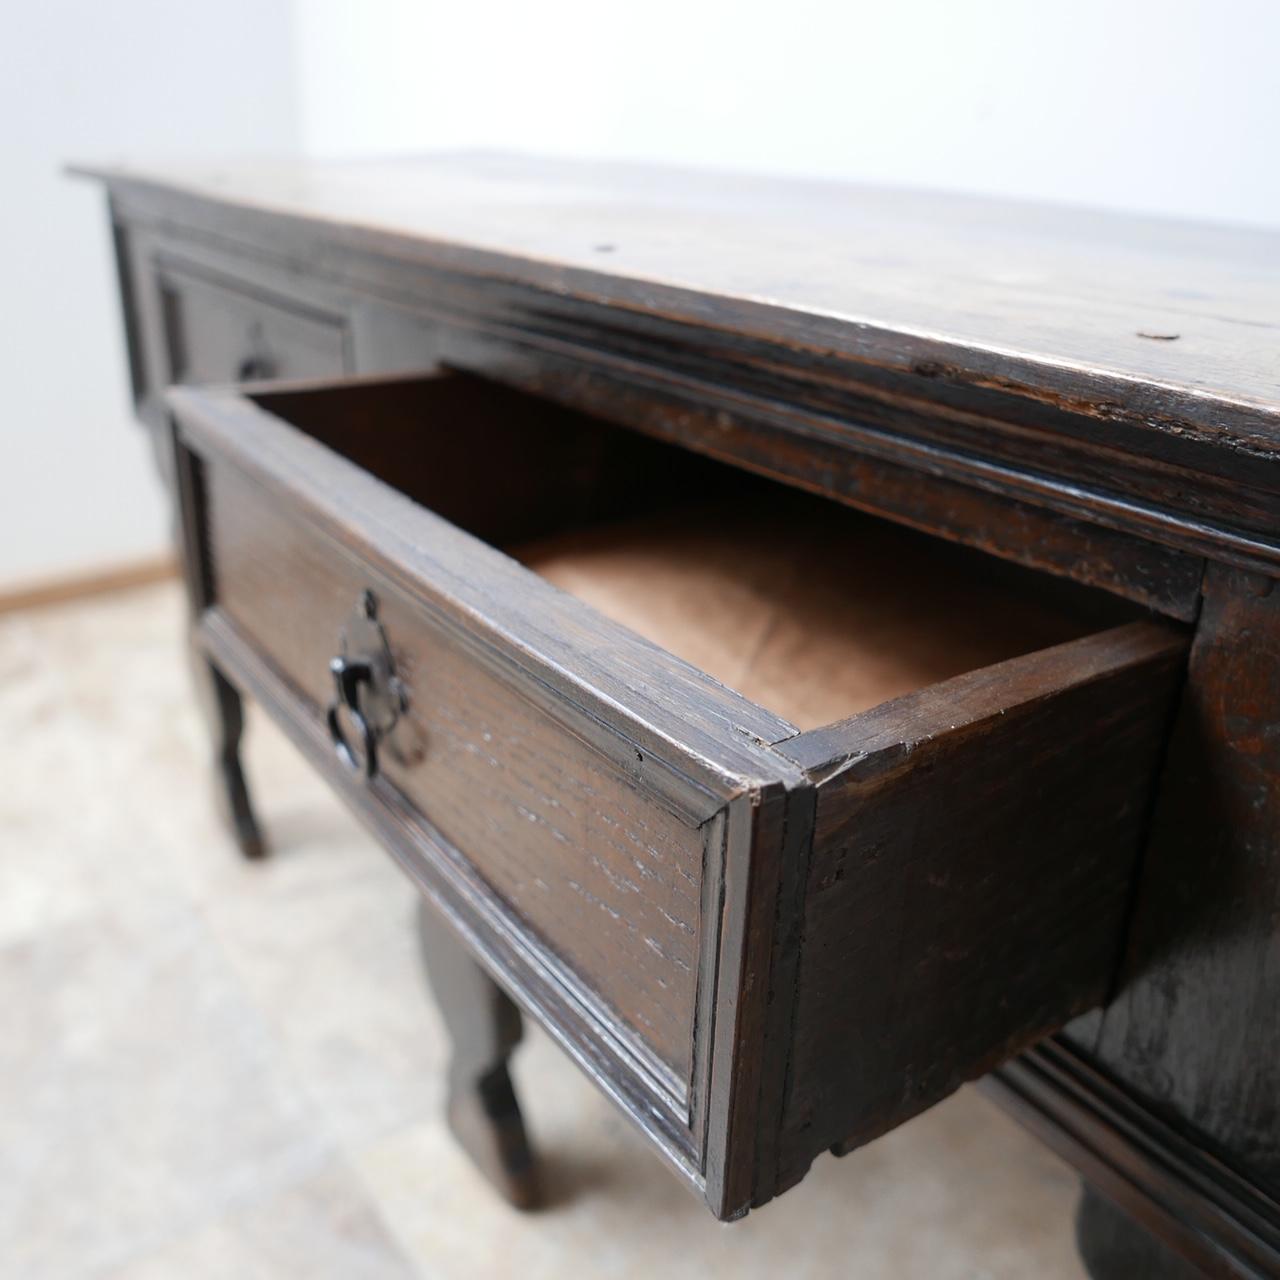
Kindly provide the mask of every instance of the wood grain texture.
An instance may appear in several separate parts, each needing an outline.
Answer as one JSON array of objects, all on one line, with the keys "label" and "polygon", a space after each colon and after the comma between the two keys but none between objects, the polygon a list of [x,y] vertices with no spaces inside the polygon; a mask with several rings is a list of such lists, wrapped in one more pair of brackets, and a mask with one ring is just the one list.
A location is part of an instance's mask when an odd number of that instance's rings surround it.
[{"label": "wood grain texture", "polygon": [[1096,1047],[1099,1060],[1170,1118],[1198,1133],[1274,1192],[1280,1192],[1280,858],[1280,586],[1275,581],[1215,567],[1205,579],[1205,604],[1190,660],[1190,679],[1176,725],[1145,866],[1122,991],[1107,1012]]},{"label": "wood grain texture", "polygon": [[[1213,493],[1201,494],[1209,482],[1189,465],[1155,470],[1127,458],[1122,447],[1063,441],[1069,414],[1007,404],[1009,398],[984,394],[950,410],[946,387],[907,385],[903,375],[840,367],[808,356],[798,370],[780,367],[789,357],[744,338],[627,316],[625,331],[607,308],[584,306],[568,318],[547,315],[563,301],[489,299],[489,307],[513,305],[514,313],[476,319],[436,327],[422,349],[435,361],[494,378],[854,506],[1024,564],[1105,588],[1183,620],[1194,618],[1203,552],[1215,546],[1246,562],[1275,559],[1268,548],[1225,528],[1209,531],[1200,516],[1215,504],[1267,521],[1272,496],[1254,494],[1250,480],[1218,481]],[[1044,430],[1028,424],[1043,415]]]},{"label": "wood grain texture", "polygon": [[418,603],[297,518],[278,512],[268,493],[225,467],[208,468],[212,547],[221,608],[318,709],[333,696],[328,663],[337,651],[342,628],[364,589],[372,589],[410,700],[408,715],[384,756],[383,773],[529,922],[530,928],[652,1048],[684,1092],[692,1065],[691,1054],[702,866],[706,856],[699,820],[635,789],[631,780],[646,767],[642,749],[632,749],[629,762],[605,759],[521,693],[518,682],[490,668],[440,627]]},{"label": "wood grain texture", "polygon": [[[863,502],[875,502],[874,467],[888,464],[1192,553],[1221,555],[1246,568],[1280,564],[1280,476],[1266,338],[1275,299],[1276,236],[816,184],[717,181],[650,171],[456,157],[381,166],[317,167],[204,183],[197,177],[105,171],[119,214],[138,232],[179,241],[189,251],[288,279],[298,292],[338,292],[356,316],[375,299],[415,316],[424,369],[440,359],[436,338],[484,337],[488,368],[533,349],[541,360],[572,358],[580,370],[679,390],[683,401],[769,423],[770,435],[832,438],[842,452],[873,461],[860,486]],[[556,235],[571,235],[576,219],[630,223],[650,245],[629,261],[620,237],[583,246],[581,265],[557,255]],[[1174,343],[1137,337],[1170,316],[1168,307],[1185,320]],[[675,234],[689,208],[697,208],[699,233]],[[914,520],[945,519],[945,504],[933,501]],[[486,225],[503,245],[487,247],[476,238]],[[1051,556],[1068,572],[1073,559],[1057,547]],[[1103,538],[1109,556],[1121,556],[1123,543]],[[776,218],[788,228],[780,240],[769,231]],[[259,199],[274,184],[282,198]]]},{"label": "wood grain texture", "polygon": [[534,1016],[551,1037],[655,1147],[684,1182],[701,1196],[705,1189],[700,1152],[685,1116],[665,1094],[647,1063],[638,1059],[593,998],[550,955],[531,946],[527,925],[498,898],[461,853],[451,848],[432,823],[381,777],[368,781],[340,762],[320,716],[215,606],[205,613],[198,630],[201,646],[214,662],[283,729],[328,786],[340,798],[419,889],[426,894],[456,936],[525,1012]]},{"label": "wood grain texture", "polygon": [[[128,208],[127,258],[137,321],[132,349],[143,380],[142,413],[148,418],[175,354],[168,349],[157,281],[171,261],[234,286],[250,301],[269,292],[318,313],[346,316],[357,370],[425,372],[447,362],[591,411],[1011,559],[1113,590],[1181,619],[1193,618],[1200,570],[1195,558],[1209,545],[1229,545],[1233,556],[1253,563],[1271,554],[1248,537],[1204,527],[1204,513],[1218,508],[1236,522],[1270,509],[1247,474],[1213,482],[1205,446],[1179,438],[1164,443],[1171,456],[1157,468],[1141,461],[1142,431],[1110,420],[1101,428],[1084,424],[1076,411],[989,387],[957,386],[928,362],[905,373],[808,347],[784,347],[734,326],[733,317],[699,323],[483,275],[462,275],[326,241],[325,228],[240,220],[240,211],[220,209],[213,225],[200,223],[202,206],[171,208],[166,194],[152,190],[142,204],[116,193]],[[1119,536],[1119,531],[1141,533],[1145,541]]]},{"label": "wood grain texture", "polygon": [[206,170],[86,169],[116,186],[169,191],[214,208],[237,209],[330,229],[335,243],[394,247],[401,256],[604,297],[616,306],[641,305],[697,317],[707,298],[738,303],[756,322],[745,329],[790,338],[805,323],[836,339],[835,350],[900,364],[930,348],[960,357],[969,380],[988,374],[1047,390],[1067,379],[1176,392],[1185,423],[1202,422],[1224,449],[1275,453],[1277,404],[1271,364],[1280,245],[1277,234],[974,198],[626,165],[492,155],[458,155],[341,163],[278,162]]},{"label": "wood grain texture", "polygon": [[[1103,589],[1188,623],[1205,607],[1150,856],[1142,866],[1128,985],[1110,1012],[1072,1025],[1076,1044],[1096,1045],[1117,1075],[1196,1153],[1226,1152],[1258,1186],[1276,1186],[1274,579],[1280,570],[1280,397],[1274,379],[1280,236],[814,184],[474,156],[223,173],[106,171],[135,399],[158,427],[161,391],[186,358],[253,353],[259,316],[316,317],[344,333],[343,366],[358,371],[470,371],[675,445],[992,554]],[[999,798],[974,811],[998,782],[963,699],[910,754],[936,771],[898,777],[890,760],[918,727],[877,739],[874,718],[864,758],[843,726],[795,736],[793,725],[563,601],[532,608],[523,579],[478,562],[486,591],[449,568],[460,552],[451,534],[423,513],[410,516],[363,470],[425,467],[408,425],[369,415],[362,466],[344,470],[272,429],[273,415],[224,400],[204,406],[191,436],[219,466],[254,474],[275,517],[301,518],[638,791],[703,832],[705,850],[687,1108],[674,1072],[637,1053],[440,833],[389,784],[368,789],[335,766],[313,699],[285,680],[215,603],[198,624],[214,664],[268,708],[442,910],[467,945],[643,1129],[719,1214],[761,1202],[793,1180],[826,1123],[862,1137],[891,1114],[907,1114],[883,991],[918,979],[964,992],[965,917],[1001,952],[1000,904],[1025,943],[1042,893],[1045,920],[1083,910],[1090,878],[1106,883],[1113,866],[1059,858],[1044,886],[1030,876],[1035,814]],[[868,768],[868,822],[880,821],[891,849],[923,833],[918,857],[876,873],[885,931],[897,930],[893,893],[917,895],[927,916],[945,889],[913,878],[931,850],[973,834],[973,848],[955,855],[956,917],[901,933],[918,973],[868,936],[867,900],[820,872],[823,790]],[[636,462],[647,488],[667,481],[653,451],[610,442],[575,474],[588,426],[542,463],[516,432],[484,435],[484,447],[513,465],[487,495],[453,460],[451,518],[496,528],[507,515],[531,537],[563,506],[588,521],[627,514],[616,501],[602,514],[589,495],[599,479]],[[991,715],[992,761],[1029,718],[1064,711],[1010,764],[1028,803],[1066,804],[1046,770],[1055,742],[1074,743],[1117,800],[1116,779],[1135,761],[1081,735],[1078,718],[1104,713],[1064,673],[1042,705]],[[1016,1045],[993,980],[959,1027],[945,1000],[934,1004],[942,1044],[955,1043],[919,1070],[920,1105],[986,1056]],[[1046,1002],[1107,986],[1108,972],[1085,976],[1089,954],[1104,971],[1111,961],[1087,921],[1073,950],[1046,924],[1050,945],[1010,969]],[[828,1000],[853,980],[851,1030],[821,1061],[802,997],[808,971],[831,983]],[[211,284],[239,319],[210,338],[172,305],[172,283]],[[810,909],[838,948],[867,942],[846,969],[811,967]],[[977,847],[1003,851],[1006,881],[987,894]],[[788,1128],[799,1097],[828,1103],[800,1133]],[[904,1023],[902,1050],[917,1068],[926,1036]],[[768,744],[810,753],[809,773]],[[801,1080],[790,1042],[819,1065]],[[1051,1080],[1039,1095],[1062,1102],[1071,1082]],[[1034,1022],[1045,1008],[1013,983]],[[1113,1138],[1124,1127],[1113,1113],[1099,1123]]]},{"label": "wood grain texture", "polygon": [[[950,656],[962,668],[1063,633],[1087,637],[944,681],[881,709],[806,733],[561,592],[421,504],[435,504],[478,530],[547,533],[554,519],[599,521],[635,505],[633,479],[658,444],[599,426],[600,443],[584,448],[585,420],[466,377],[263,390],[250,400],[222,392],[172,392],[185,450],[197,450],[209,514],[203,534],[215,616],[209,642],[311,742],[330,690],[328,663],[359,594],[373,590],[410,707],[385,749],[380,787],[484,888],[480,891],[540,964],[555,967],[567,998],[614,1047],[632,1082],[647,1080],[648,1108],[685,1132],[673,1156],[697,1161],[699,1186],[717,1215],[731,1219],[793,1183],[819,1144],[881,1131],[1099,998],[1112,976],[1138,812],[1153,763],[1147,747],[1183,643],[1178,633],[1150,622],[1096,634],[1067,587],[1047,593],[1055,612],[1010,568],[988,583],[963,553],[896,531],[879,543],[864,518],[830,507],[811,546],[797,513],[818,503],[781,490],[774,539],[800,536],[806,559],[885,556],[903,572],[897,594],[918,600],[916,626],[951,628],[969,593],[998,632],[1000,588],[1011,593],[1010,636],[986,636]],[[1027,816],[1048,798],[1045,822],[1061,817],[1063,787],[1084,788],[1096,767],[1112,773],[1047,853],[1052,873],[1027,892],[1016,930],[1001,934],[981,893],[937,898],[924,917],[941,938],[972,939],[971,986],[1005,976],[1012,993],[956,1030],[953,1004],[938,998],[895,1027],[898,1011],[865,1002],[813,1011],[833,986],[812,964],[811,937],[867,937],[863,911],[877,893],[874,870],[847,902],[814,877],[813,861],[849,844],[853,810],[902,846],[881,868],[880,898],[893,898],[931,855],[940,867],[982,864],[982,889],[1005,877],[998,905],[1024,892],[1027,873],[1004,865],[1022,854]],[[707,483],[764,519],[768,488],[679,451],[667,457],[668,496]],[[851,1089],[843,1046],[812,1048],[816,1023],[845,1017],[867,1042],[898,1041],[911,1062],[883,1052]],[[927,962],[893,951],[885,980],[955,993],[962,964],[927,973]],[[961,788],[993,758],[1016,760],[996,802],[973,819]],[[527,470],[528,484],[507,502],[487,502],[475,450]],[[1008,977],[1033,923],[1059,940],[1035,964]],[[872,947],[919,936],[904,915],[885,910],[872,931]],[[950,843],[928,844],[947,806],[960,813]],[[831,541],[838,525],[863,533],[859,552]],[[922,587],[921,569],[934,566],[956,589]],[[874,797],[849,791],[861,768],[875,774]],[[400,463],[436,440],[435,465]],[[1072,855],[1074,839],[1097,843],[1102,859]],[[1115,698],[1120,711],[1101,715],[1098,687]],[[904,1068],[911,1081],[909,1104],[896,1101]],[[1043,780],[1065,758],[1064,783]]]},{"label": "wood grain texture", "polygon": [[716,897],[708,902],[709,911],[721,916],[715,959],[716,974],[707,1103],[704,1111],[706,1200],[720,1219],[735,1220],[776,1193],[776,1147],[783,1090],[791,1062],[791,1019],[794,990],[795,938],[802,871],[812,839],[813,791],[805,782],[787,787],[776,785],[731,802],[727,809],[723,870]]},{"label": "wood grain texture", "polygon": [[1148,796],[1185,648],[1185,638],[1164,627],[1138,622],[957,678],[781,745],[818,788],[815,833],[807,874],[790,1081],[783,1121],[781,1186],[798,1180],[815,1154],[835,1142],[848,1150],[886,1131],[1103,998],[1120,943],[1129,883],[1143,833]]}]

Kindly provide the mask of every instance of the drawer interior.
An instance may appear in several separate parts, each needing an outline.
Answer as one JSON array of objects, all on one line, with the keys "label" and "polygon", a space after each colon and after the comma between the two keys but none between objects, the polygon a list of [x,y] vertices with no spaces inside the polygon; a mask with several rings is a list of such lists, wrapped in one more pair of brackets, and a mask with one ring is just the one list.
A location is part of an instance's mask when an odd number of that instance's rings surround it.
[{"label": "drawer interior", "polygon": [[711,459],[466,374],[441,378],[256,395],[258,403],[469,532],[503,549],[541,576],[805,731],[948,678],[1076,638],[1134,617],[1138,610],[1106,595],[955,546]]}]

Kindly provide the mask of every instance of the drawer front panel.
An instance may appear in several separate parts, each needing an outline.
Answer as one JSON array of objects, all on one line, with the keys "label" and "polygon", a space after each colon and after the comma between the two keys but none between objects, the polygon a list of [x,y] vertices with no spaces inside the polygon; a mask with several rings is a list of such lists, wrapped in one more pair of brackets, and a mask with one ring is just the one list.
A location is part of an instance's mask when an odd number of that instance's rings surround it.
[{"label": "drawer front panel", "polygon": [[337,376],[349,371],[347,332],[341,318],[238,289],[232,285],[162,261],[157,273],[164,343],[169,364],[168,383],[206,384]]},{"label": "drawer front panel", "polygon": [[591,990],[643,1041],[683,1089],[690,1073],[702,870],[707,832],[646,796],[611,762],[514,689],[494,666],[458,644],[424,607],[393,587],[298,516],[284,511],[263,488],[228,466],[206,468],[211,547],[219,605],[320,717],[334,690],[328,666],[362,591],[373,588],[398,671],[409,692],[409,711],[393,738],[405,753],[382,752],[381,771]]}]

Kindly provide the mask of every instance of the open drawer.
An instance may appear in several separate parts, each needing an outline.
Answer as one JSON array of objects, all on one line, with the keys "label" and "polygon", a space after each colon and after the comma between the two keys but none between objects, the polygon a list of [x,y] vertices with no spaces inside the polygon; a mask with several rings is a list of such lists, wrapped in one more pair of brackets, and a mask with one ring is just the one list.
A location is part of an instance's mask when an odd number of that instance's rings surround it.
[{"label": "open drawer", "polygon": [[722,1218],[736,1216],[794,1183],[823,1148],[855,1145],[886,1131],[1103,999],[1112,978],[1152,780],[1186,642],[1177,628],[1117,613],[1113,603],[470,376],[170,394],[202,619],[198,632],[214,663],[281,721],[500,980],[630,1114]]}]

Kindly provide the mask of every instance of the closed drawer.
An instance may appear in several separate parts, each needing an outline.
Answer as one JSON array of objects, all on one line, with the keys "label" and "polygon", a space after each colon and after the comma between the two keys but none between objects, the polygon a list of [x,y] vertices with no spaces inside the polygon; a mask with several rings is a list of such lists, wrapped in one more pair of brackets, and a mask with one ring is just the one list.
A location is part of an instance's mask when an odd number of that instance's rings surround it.
[{"label": "closed drawer", "polygon": [[[256,392],[174,390],[170,396],[196,533],[203,641],[217,663],[279,719],[496,974],[650,1136],[721,1217],[735,1216],[797,1181],[817,1153],[881,1134],[1103,998],[1114,971],[1143,816],[1186,641],[1174,627],[1120,616],[1103,601],[475,378],[448,374],[427,380],[342,383]],[[368,778],[356,720],[338,702],[332,662],[365,672],[349,701],[385,729]],[[341,759],[330,738],[329,708],[352,749]]]},{"label": "closed drawer", "polygon": [[343,318],[163,256],[155,267],[168,383],[217,384],[274,379],[307,379],[337,377],[349,371],[348,338]]}]

